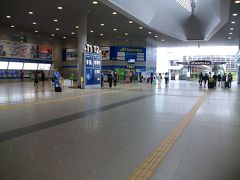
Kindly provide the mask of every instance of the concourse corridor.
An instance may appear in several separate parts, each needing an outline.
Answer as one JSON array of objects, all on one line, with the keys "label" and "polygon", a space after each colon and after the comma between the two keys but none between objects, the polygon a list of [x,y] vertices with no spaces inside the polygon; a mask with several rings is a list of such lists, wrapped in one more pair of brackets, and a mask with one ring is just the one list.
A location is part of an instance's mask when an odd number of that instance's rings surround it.
[{"label": "concourse corridor", "polygon": [[55,93],[49,86],[34,88],[31,83],[3,83],[0,86],[0,180],[114,180],[137,179],[168,180],[240,180],[240,143],[240,117],[239,106],[240,98],[239,87],[236,83],[229,89],[218,87],[212,90],[203,87],[199,87],[197,82],[189,81],[171,81],[169,85],[129,84],[121,84],[114,88],[90,89],[75,89],[65,88],[62,93]]}]

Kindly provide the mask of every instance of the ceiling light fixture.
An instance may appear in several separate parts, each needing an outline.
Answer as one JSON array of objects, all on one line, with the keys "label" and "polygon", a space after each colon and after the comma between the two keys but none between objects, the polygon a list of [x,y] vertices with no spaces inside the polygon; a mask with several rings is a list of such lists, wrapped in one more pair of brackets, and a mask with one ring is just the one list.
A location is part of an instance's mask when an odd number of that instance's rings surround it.
[{"label": "ceiling light fixture", "polygon": [[55,22],[58,22],[58,20],[56,19],[52,20]]},{"label": "ceiling light fixture", "polygon": [[233,39],[230,37],[228,37],[228,39]]},{"label": "ceiling light fixture", "polygon": [[95,31],[91,30],[90,32],[93,33]]},{"label": "ceiling light fixture", "polygon": [[12,17],[8,15],[8,16],[5,17],[9,19]]},{"label": "ceiling light fixture", "polygon": [[234,33],[230,32],[228,33],[231,35]]},{"label": "ceiling light fixture", "polygon": [[59,28],[56,28],[57,31],[59,31]]},{"label": "ceiling light fixture", "polygon": [[125,36],[128,36],[128,33],[125,33]]},{"label": "ceiling light fixture", "polygon": [[115,28],[112,30],[117,31],[117,29]]},{"label": "ceiling light fixture", "polygon": [[97,3],[98,5],[98,1],[93,1],[92,3],[96,5]]},{"label": "ceiling light fixture", "polygon": [[29,11],[28,14],[32,15],[34,13],[31,11]]},{"label": "ceiling light fixture", "polygon": [[134,23],[132,22],[134,21],[129,21],[130,24]]},{"label": "ceiling light fixture", "polygon": [[234,28],[230,28],[230,30],[234,30]]},{"label": "ceiling light fixture", "polygon": [[148,32],[148,34],[152,34],[152,32]]},{"label": "ceiling light fixture", "polygon": [[236,0],[235,3],[238,4],[240,3],[240,1],[238,0]]},{"label": "ceiling light fixture", "polygon": [[143,29],[144,28],[140,26],[139,29]]},{"label": "ceiling light fixture", "polygon": [[103,36],[103,34],[100,34],[100,36]]},{"label": "ceiling light fixture", "polygon": [[63,35],[63,39],[66,39],[65,35],[64,37]]},{"label": "ceiling light fixture", "polygon": [[56,8],[59,10],[62,10],[64,8],[60,6]]},{"label": "ceiling light fixture", "polygon": [[233,24],[235,24],[235,21],[230,22]]},{"label": "ceiling light fixture", "polygon": [[77,30],[79,27],[79,26],[75,26]]},{"label": "ceiling light fixture", "polygon": [[38,30],[35,30],[36,33],[38,33]]},{"label": "ceiling light fixture", "polygon": [[11,24],[11,28],[14,28],[16,26],[12,25]]},{"label": "ceiling light fixture", "polygon": [[231,14],[234,16],[235,16],[239,15],[236,13]]},{"label": "ceiling light fixture", "polygon": [[35,25],[38,23],[34,22],[31,24]]},{"label": "ceiling light fixture", "polygon": [[159,36],[155,35],[154,37],[157,38]]},{"label": "ceiling light fixture", "polygon": [[74,32],[70,33],[73,35],[76,33]]},{"label": "ceiling light fixture", "polygon": [[51,34],[52,37],[56,36],[54,35],[56,34]]},{"label": "ceiling light fixture", "polygon": [[104,26],[103,22],[102,24],[99,25]]},{"label": "ceiling light fixture", "polygon": [[166,39],[161,39],[162,42],[166,41],[164,40]]},{"label": "ceiling light fixture", "polygon": [[118,13],[116,12],[112,12],[113,15],[116,15]]}]

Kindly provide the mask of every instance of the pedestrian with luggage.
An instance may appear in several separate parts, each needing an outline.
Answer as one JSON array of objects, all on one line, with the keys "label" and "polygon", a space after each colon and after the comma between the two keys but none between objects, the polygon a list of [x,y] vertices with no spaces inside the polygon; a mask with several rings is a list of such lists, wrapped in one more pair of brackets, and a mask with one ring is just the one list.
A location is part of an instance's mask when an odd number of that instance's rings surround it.
[{"label": "pedestrian with luggage", "polygon": [[204,87],[205,87],[207,82],[209,81],[209,77],[207,73],[205,73],[204,77],[203,81],[204,79]]},{"label": "pedestrian with luggage", "polygon": [[62,91],[61,84],[61,76],[59,72],[58,73],[58,69],[55,69],[54,73],[53,74],[53,78],[55,90],[55,92],[61,92]]}]

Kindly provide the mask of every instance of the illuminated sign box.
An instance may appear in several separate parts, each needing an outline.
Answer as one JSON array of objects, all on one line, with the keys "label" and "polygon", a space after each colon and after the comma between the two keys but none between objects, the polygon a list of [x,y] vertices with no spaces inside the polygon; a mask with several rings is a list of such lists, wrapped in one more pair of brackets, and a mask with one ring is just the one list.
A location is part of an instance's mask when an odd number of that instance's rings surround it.
[{"label": "illuminated sign box", "polygon": [[6,61],[0,61],[0,69],[4,70],[8,68],[8,62]]},{"label": "illuminated sign box", "polygon": [[210,61],[190,61],[190,63],[188,64],[193,65],[212,65],[212,62]]},{"label": "illuminated sign box", "polygon": [[38,70],[50,70],[51,66],[51,64],[43,64],[39,63],[38,68]]},{"label": "illuminated sign box", "polygon": [[24,63],[24,65],[23,69],[26,70],[37,70],[38,68],[38,63]]},{"label": "illuminated sign box", "polygon": [[9,62],[9,64],[8,69],[13,70],[22,70],[23,66],[23,63],[21,62]]}]

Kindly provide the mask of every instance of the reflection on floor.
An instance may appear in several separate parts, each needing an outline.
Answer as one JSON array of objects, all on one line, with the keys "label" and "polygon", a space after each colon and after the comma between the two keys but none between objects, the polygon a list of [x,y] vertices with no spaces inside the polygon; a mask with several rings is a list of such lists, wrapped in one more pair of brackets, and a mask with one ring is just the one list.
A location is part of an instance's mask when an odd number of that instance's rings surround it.
[{"label": "reflection on floor", "polygon": [[124,180],[163,140],[176,127],[178,122],[187,114],[200,97],[207,92],[208,96],[197,112],[191,122],[184,130],[151,179],[176,180],[240,180],[240,147],[239,143],[240,133],[240,117],[239,106],[240,98],[239,88],[235,83],[231,89],[218,88],[211,90],[198,86],[197,82],[171,81],[169,85],[129,84],[122,84],[112,88],[94,89],[87,89],[83,90],[66,88],[63,93],[55,93],[49,85],[33,87],[32,83],[25,82],[21,83],[1,83],[0,88],[0,180],[7,180]]}]

